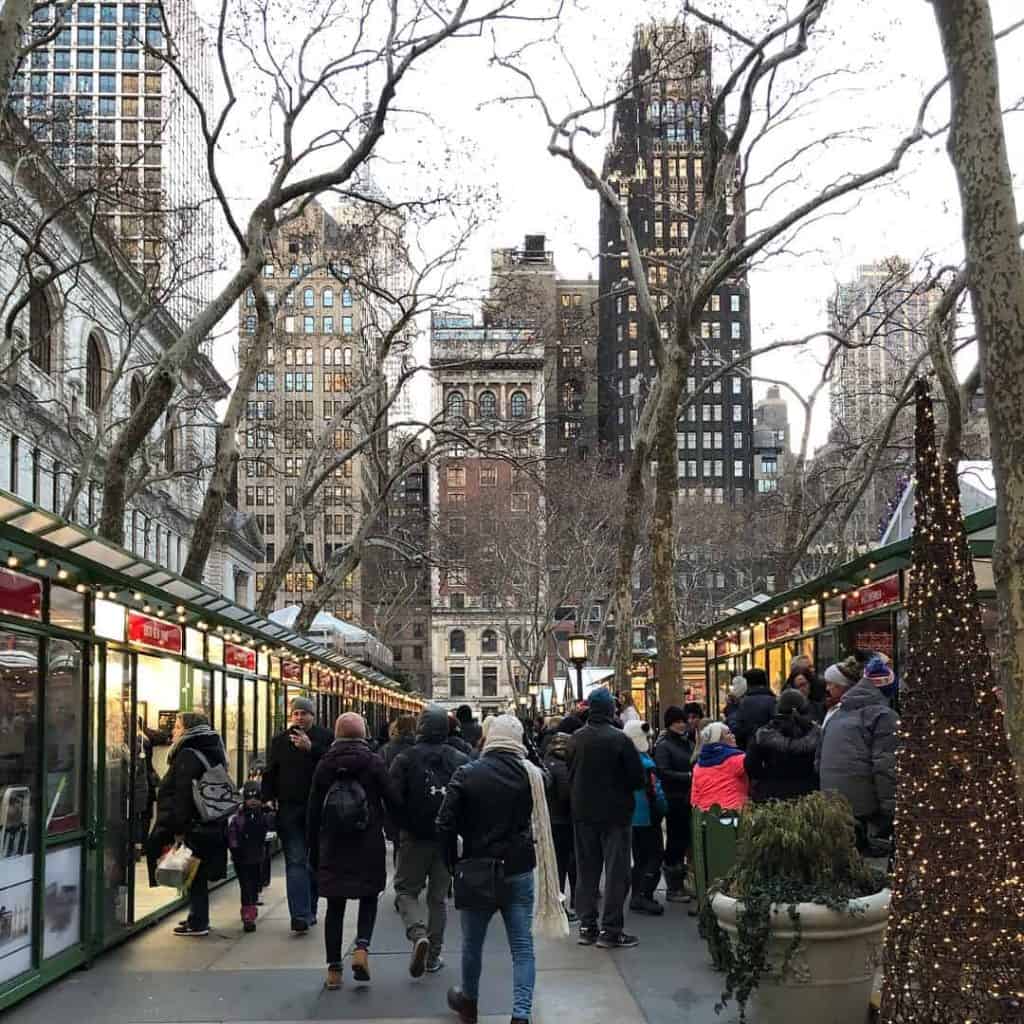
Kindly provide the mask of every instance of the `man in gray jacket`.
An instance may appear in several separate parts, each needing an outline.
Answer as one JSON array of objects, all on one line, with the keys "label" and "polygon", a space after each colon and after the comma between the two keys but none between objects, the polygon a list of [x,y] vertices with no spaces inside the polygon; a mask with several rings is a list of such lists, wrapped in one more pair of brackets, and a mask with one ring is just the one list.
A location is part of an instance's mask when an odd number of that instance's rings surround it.
[{"label": "man in gray jacket", "polygon": [[858,846],[867,850],[867,826],[872,824],[881,837],[891,834],[895,805],[895,762],[897,717],[880,689],[892,680],[891,670],[881,658],[874,657],[865,666],[863,678],[842,695],[837,710],[826,719],[818,757],[821,790],[841,793],[851,804],[857,822]]}]

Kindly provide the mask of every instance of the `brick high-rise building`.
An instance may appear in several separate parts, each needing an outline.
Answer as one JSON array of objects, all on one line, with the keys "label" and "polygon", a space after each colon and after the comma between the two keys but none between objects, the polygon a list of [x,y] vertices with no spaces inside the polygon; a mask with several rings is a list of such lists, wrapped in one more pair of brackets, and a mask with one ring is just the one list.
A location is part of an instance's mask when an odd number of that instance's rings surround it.
[{"label": "brick high-rise building", "polygon": [[[692,31],[677,22],[638,28],[626,79],[634,87],[615,107],[612,142],[605,156],[604,177],[616,187],[640,245],[650,285],[666,307],[674,269],[682,259],[693,221],[704,202],[705,133],[712,100],[712,51],[709,34],[702,27]],[[654,359],[640,335],[637,299],[617,219],[602,205],[600,219],[599,435],[610,456],[625,464],[630,458],[634,432],[647,390],[656,373]],[[680,495],[721,503],[752,491],[752,412],[748,362],[715,384],[680,419],[678,427],[678,474]],[[688,391],[694,394],[700,381],[720,366],[751,352],[749,291],[744,275],[720,287],[710,298],[701,321],[701,347],[691,369]],[[734,213],[731,199],[725,213]]]},{"label": "brick high-rise building", "polygon": [[216,253],[213,208],[197,108],[158,54],[172,41],[179,67],[207,111],[213,108],[212,54],[191,0],[159,0],[155,2],[111,0],[72,3],[55,25],[56,4],[36,4],[30,29],[36,37],[55,33],[52,42],[33,50],[12,83],[11,106],[78,189],[99,185],[96,215],[151,285],[159,284],[160,293],[175,318],[185,322],[210,299]]}]

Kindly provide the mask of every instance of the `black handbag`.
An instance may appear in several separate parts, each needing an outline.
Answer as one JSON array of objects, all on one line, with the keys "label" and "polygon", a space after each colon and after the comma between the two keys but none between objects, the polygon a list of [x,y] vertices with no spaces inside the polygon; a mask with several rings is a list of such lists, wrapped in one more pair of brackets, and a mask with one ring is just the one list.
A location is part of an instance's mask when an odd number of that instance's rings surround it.
[{"label": "black handbag", "polygon": [[505,884],[504,861],[494,858],[470,858],[458,861],[453,872],[453,886],[455,907],[460,910],[496,911],[503,901]]}]

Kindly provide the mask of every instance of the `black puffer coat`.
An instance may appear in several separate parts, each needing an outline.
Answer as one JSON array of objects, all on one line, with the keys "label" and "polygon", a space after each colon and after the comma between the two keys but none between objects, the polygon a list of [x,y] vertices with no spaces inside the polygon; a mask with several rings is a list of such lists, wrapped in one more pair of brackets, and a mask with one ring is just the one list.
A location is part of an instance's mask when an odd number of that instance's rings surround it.
[{"label": "black puffer coat", "polygon": [[496,858],[504,861],[504,873],[508,877],[532,871],[536,865],[532,828],[533,801],[529,778],[521,758],[510,751],[483,752],[480,758],[458,769],[448,786],[445,799],[437,819],[437,833],[450,863],[455,863],[456,837],[463,836],[462,858]]},{"label": "black puffer coat", "polygon": [[[330,901],[377,897],[386,887],[386,849],[383,829],[386,813],[395,810],[397,803],[393,786],[382,758],[372,751],[365,739],[341,739],[336,741],[318,763],[310,791],[307,815],[307,845],[321,895]],[[356,776],[366,792],[369,815],[367,828],[362,832],[339,837],[321,831],[321,817],[324,800],[337,775],[344,770]]]},{"label": "black puffer coat", "polygon": [[156,819],[152,835],[158,843],[169,843],[177,835],[183,835],[187,846],[206,864],[210,881],[225,878],[227,865],[227,821],[206,824],[200,821],[194,802],[193,782],[202,776],[206,768],[193,751],[202,753],[211,766],[227,764],[223,744],[219,735],[211,729],[185,736],[169,760],[166,772],[157,790]]},{"label": "black puffer coat", "polygon": [[667,728],[656,742],[653,753],[657,773],[667,800],[674,804],[682,803],[689,807],[691,795],[694,744],[686,733],[681,734]]},{"label": "black puffer coat", "polygon": [[815,760],[821,732],[819,726],[806,716],[775,715],[768,724],[759,729],[747,747],[745,758],[745,770],[751,781],[750,797],[755,803],[775,799],[790,799],[818,790],[818,781]]},{"label": "black puffer coat", "polygon": [[776,696],[769,686],[749,687],[741,701],[736,718],[734,733],[739,748],[745,749],[758,730],[770,721],[775,711]]},{"label": "black puffer coat", "polygon": [[574,744],[571,736],[555,732],[548,739],[544,764],[550,780],[548,791],[548,806],[551,825],[563,825],[572,823],[571,800],[571,787],[569,771],[569,763],[572,759]]}]

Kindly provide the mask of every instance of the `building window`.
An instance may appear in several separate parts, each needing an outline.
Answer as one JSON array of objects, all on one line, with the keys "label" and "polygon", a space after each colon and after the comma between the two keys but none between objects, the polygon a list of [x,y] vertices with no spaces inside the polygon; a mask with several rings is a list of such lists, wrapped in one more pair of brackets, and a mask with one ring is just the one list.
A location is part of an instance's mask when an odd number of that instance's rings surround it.
[{"label": "building window", "polygon": [[743,422],[743,411],[742,406],[737,404],[733,406],[733,422],[738,423]]},{"label": "building window", "polygon": [[323,289],[321,297],[321,305],[325,308],[332,308],[334,305],[334,296],[333,289],[329,287]]},{"label": "building window", "polygon": [[742,478],[744,475],[744,462],[741,460],[734,460],[734,478]]},{"label": "building window", "polygon": [[498,670],[496,666],[484,666],[482,669],[482,697],[498,697]]},{"label": "building window", "polygon": [[303,316],[303,333],[306,335],[311,335],[315,333],[315,317],[311,316]]},{"label": "building window", "polygon": [[102,401],[103,379],[103,365],[99,339],[94,335],[90,335],[87,344],[85,397],[86,408],[93,413],[98,413]]},{"label": "building window", "polygon": [[305,288],[303,291],[303,299],[302,304],[304,308],[314,308],[315,304],[315,293],[313,288]]},{"label": "building window", "polygon": [[348,335],[353,334],[353,319],[351,315],[342,316],[342,333]]},{"label": "building window", "polygon": [[512,418],[525,418],[527,414],[528,403],[526,394],[521,391],[515,391],[510,398],[510,409]]},{"label": "building window", "polygon": [[43,372],[49,374],[52,369],[52,340],[53,328],[50,307],[42,286],[33,284],[30,290],[29,301],[29,327],[30,347],[29,351],[30,361]]},{"label": "building window", "polygon": [[449,668],[449,693],[450,697],[465,697],[465,667],[458,666]]},{"label": "building window", "polygon": [[494,654],[498,653],[498,633],[493,629],[485,629],[482,634],[481,641],[481,652],[485,654]]},{"label": "building window", "polygon": [[529,493],[517,492],[511,494],[511,512],[528,512],[530,507]]},{"label": "building window", "polygon": [[480,394],[478,402],[479,415],[481,419],[492,419],[496,417],[497,413],[497,400],[493,391],[485,391]]},{"label": "building window", "polygon": [[456,391],[449,394],[447,405],[449,418],[456,420],[460,420],[464,418],[465,414],[465,399],[461,392]]},{"label": "building window", "polygon": [[497,466],[485,464],[480,466],[480,486],[497,486]]},{"label": "building window", "polygon": [[353,303],[353,299],[352,292],[347,288],[342,291],[342,306],[346,308],[352,307]]},{"label": "building window", "polygon": [[730,298],[730,312],[739,312],[741,308],[741,297],[738,295],[732,295]]},{"label": "building window", "polygon": [[[447,485],[450,488],[456,487],[461,488],[465,487],[465,468],[462,466],[453,466],[451,465],[447,467],[446,475]],[[454,498],[454,494],[450,498]]]},{"label": "building window", "polygon": [[465,654],[466,648],[464,631],[460,629],[454,629],[449,635],[449,652],[453,654]]}]

